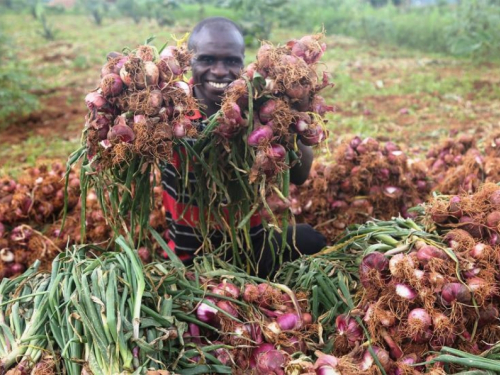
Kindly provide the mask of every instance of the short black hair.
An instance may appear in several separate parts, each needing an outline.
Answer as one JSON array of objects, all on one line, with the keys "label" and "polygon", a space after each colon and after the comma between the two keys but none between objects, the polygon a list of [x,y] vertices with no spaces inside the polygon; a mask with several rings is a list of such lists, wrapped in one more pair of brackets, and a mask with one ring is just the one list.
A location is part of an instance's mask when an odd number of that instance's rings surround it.
[{"label": "short black hair", "polygon": [[195,37],[201,32],[203,28],[207,27],[216,28],[218,27],[222,29],[222,28],[227,27],[235,29],[241,36],[243,40],[244,39],[242,30],[240,26],[233,21],[227,18],[223,17],[208,17],[199,22],[193,29],[189,37],[188,42],[188,50],[195,50]]}]

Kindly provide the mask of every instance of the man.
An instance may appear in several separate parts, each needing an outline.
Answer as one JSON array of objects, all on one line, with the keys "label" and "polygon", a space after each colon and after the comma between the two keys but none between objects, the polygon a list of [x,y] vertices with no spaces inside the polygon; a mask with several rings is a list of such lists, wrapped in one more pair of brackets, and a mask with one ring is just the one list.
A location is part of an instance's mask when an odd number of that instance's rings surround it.
[{"label": "man", "polygon": [[[216,113],[220,108],[222,97],[227,86],[238,78],[244,65],[245,44],[243,36],[238,26],[227,18],[213,17],[202,21],[193,29],[188,42],[188,47],[194,54],[191,62],[193,91],[200,104],[201,113],[189,118],[198,124],[203,117],[207,118]],[[188,262],[194,257],[195,252],[201,248],[202,240],[196,226],[200,212],[198,207],[191,203],[186,191],[181,189],[179,170],[180,162],[178,155],[174,155],[172,163],[165,166],[162,172],[163,198],[169,226],[169,246],[173,248],[182,259]],[[270,239],[262,226],[259,215],[255,215],[250,222],[250,234],[253,247],[258,252],[257,259],[261,259],[257,273],[261,277],[272,277],[278,265],[273,263],[271,248],[281,248],[281,234]],[[311,254],[317,252],[326,246],[326,238],[306,224],[296,225],[295,231],[289,228],[287,242],[293,250],[285,253],[284,261],[294,259],[303,254]],[[299,141],[298,146],[301,152],[301,161],[290,170],[290,182],[299,185],[304,183],[308,176],[313,158],[312,150]],[[307,110],[310,98],[304,98],[298,105],[297,110]],[[222,236],[215,231],[211,236],[212,243],[220,243]],[[196,184],[194,177],[189,175],[190,183]],[[294,242],[292,236],[294,231],[296,236],[295,240],[296,250],[293,246]]]}]

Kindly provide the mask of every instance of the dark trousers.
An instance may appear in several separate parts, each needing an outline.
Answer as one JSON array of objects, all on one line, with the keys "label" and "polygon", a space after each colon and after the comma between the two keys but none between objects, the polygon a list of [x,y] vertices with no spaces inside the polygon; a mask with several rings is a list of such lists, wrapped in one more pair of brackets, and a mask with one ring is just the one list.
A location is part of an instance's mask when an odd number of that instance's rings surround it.
[{"label": "dark trousers", "polygon": [[[297,224],[295,227],[289,226],[287,232],[287,247],[283,250],[283,254],[281,260],[284,262],[292,261],[298,258],[302,255],[309,255],[317,253],[327,246],[325,236],[311,227],[309,224]],[[266,279],[266,278],[273,279],[280,266],[280,261],[278,253],[282,250],[282,234],[278,233],[273,233],[272,237],[269,242],[269,236],[267,232],[263,237],[253,243],[258,262],[257,276]]]}]

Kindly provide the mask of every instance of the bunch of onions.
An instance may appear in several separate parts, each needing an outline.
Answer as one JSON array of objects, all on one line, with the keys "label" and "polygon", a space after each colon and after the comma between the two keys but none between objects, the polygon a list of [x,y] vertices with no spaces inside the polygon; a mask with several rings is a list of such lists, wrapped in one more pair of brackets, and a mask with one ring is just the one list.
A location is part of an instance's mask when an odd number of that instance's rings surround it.
[{"label": "bunch of onions", "polygon": [[[101,81],[98,89],[89,93],[85,99],[89,112],[86,117],[85,132],[87,155],[95,167],[105,169],[124,162],[129,162],[137,155],[148,160],[159,158],[167,160],[171,155],[174,140],[173,133],[178,137],[193,136],[193,129],[187,129],[181,134],[179,129],[173,130],[174,124],[182,123],[197,107],[187,84],[182,81],[183,75],[189,68],[190,54],[185,46],[176,47],[172,46],[167,47],[160,53],[153,45],[141,45],[126,55],[114,52],[108,54],[108,61],[101,70]],[[138,116],[143,118],[136,121]],[[134,116],[129,115],[133,112]]]},{"label": "bunch of onions", "polygon": [[[195,313],[198,320],[217,328],[217,333],[208,331],[201,326],[197,327],[197,331],[210,340],[216,340],[222,344],[230,345],[234,348],[230,353],[241,370],[250,370],[263,373],[285,374],[285,368],[291,359],[291,355],[297,352],[307,353],[308,348],[306,343],[313,341],[314,333],[311,316],[299,306],[296,295],[288,289],[279,284],[270,284],[266,283],[256,284],[248,281],[244,284],[238,284],[236,280],[226,279],[214,279],[205,281],[207,288],[207,296],[197,305]],[[205,345],[202,341],[197,345]]]}]

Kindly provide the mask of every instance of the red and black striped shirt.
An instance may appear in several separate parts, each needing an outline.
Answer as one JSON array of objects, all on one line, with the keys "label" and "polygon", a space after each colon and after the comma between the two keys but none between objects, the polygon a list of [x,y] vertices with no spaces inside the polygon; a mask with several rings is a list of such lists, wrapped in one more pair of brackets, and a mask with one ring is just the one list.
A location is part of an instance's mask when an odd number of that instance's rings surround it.
[{"label": "red and black striped shirt", "polygon": [[[183,260],[189,260],[193,258],[196,251],[202,248],[203,240],[202,235],[198,227],[200,214],[205,214],[205,208],[197,206],[196,201],[191,199],[191,192],[195,191],[197,182],[193,172],[188,172],[188,187],[183,187],[181,171],[181,159],[179,153],[174,151],[171,162],[162,164],[161,169],[161,173],[163,192],[163,203],[166,213],[166,217],[168,228],[168,246]],[[252,241],[262,237],[264,232],[260,215],[256,213],[250,220],[250,234]],[[212,241],[216,242],[222,239],[222,235],[218,230],[213,230],[209,235]],[[204,125],[199,121],[202,120],[202,116],[199,112],[193,116],[188,117],[199,127]],[[187,138],[186,141],[193,145],[197,139]],[[186,152],[181,149],[180,152]]]}]

